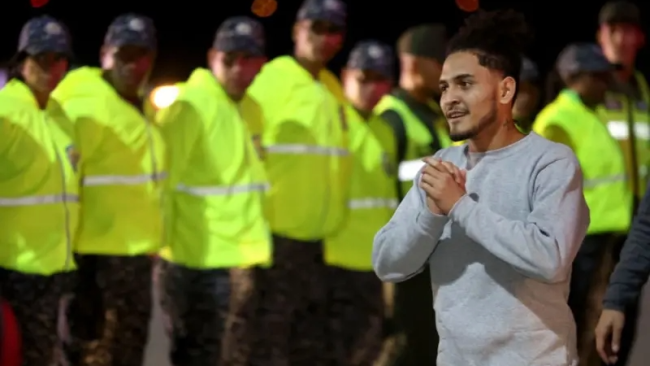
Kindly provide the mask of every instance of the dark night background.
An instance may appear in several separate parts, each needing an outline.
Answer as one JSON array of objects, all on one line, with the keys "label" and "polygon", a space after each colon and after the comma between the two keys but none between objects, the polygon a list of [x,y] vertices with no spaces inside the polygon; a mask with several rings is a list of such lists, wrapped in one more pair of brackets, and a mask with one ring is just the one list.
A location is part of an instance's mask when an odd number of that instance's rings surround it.
[{"label": "dark night background", "polygon": [[[76,0],[49,0],[48,4],[39,8],[33,8],[28,0],[4,0],[3,20],[0,24],[0,62],[9,59],[15,51],[20,30],[23,24],[31,17],[42,14],[49,14],[63,21],[70,28],[78,63],[97,65],[99,50],[107,26],[114,17],[127,12],[142,13],[153,18],[158,28],[160,50],[153,78],[155,83],[166,83],[185,79],[194,67],[205,65],[206,54],[219,24],[227,17],[237,15],[252,15],[250,8],[253,0],[218,1],[194,0],[177,1],[127,0],[88,1]],[[351,47],[359,40],[370,38],[378,39],[394,45],[397,38],[407,27],[427,22],[443,22],[452,33],[461,25],[466,14],[457,8],[454,0],[423,1],[419,0],[382,1],[368,0],[347,0],[349,16],[348,32],[344,50],[329,67],[337,73],[344,62]],[[529,47],[528,55],[538,63],[543,72],[548,71],[562,47],[573,41],[594,41],[596,32],[598,12],[605,0],[575,2],[554,0],[546,1],[482,0],[481,6],[485,9],[512,8],[523,12],[534,30],[535,40]],[[292,52],[291,29],[296,12],[302,0],[278,0],[278,10],[270,17],[261,19],[267,31],[268,55],[272,57]],[[638,67],[648,75],[648,50],[643,50],[638,60]],[[637,2],[646,17],[650,8],[650,2]]]}]

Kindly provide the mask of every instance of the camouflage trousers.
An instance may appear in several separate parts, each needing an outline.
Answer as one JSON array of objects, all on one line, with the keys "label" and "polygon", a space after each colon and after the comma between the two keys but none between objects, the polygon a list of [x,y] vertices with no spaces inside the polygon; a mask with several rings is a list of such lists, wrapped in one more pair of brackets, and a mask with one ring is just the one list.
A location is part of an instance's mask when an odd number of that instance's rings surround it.
[{"label": "camouflage trousers", "polygon": [[160,260],[156,268],[157,286],[161,295],[161,305],[166,317],[166,325],[171,340],[170,361],[175,366],[190,366],[219,365],[221,361],[226,323],[229,311],[229,303],[231,288],[230,273],[228,269],[194,269],[162,260]]},{"label": "camouflage trousers", "polygon": [[68,307],[67,316],[69,335],[66,346],[66,355],[70,366],[138,366],[143,364],[152,309],[152,273],[153,259],[148,256],[128,256],[80,255],[76,257],[78,268],[78,277],[73,297]]},{"label": "camouflage trousers", "polygon": [[333,348],[332,353],[335,358],[333,365],[344,366],[372,366],[381,354],[383,343],[383,329],[384,311],[383,286],[381,282],[373,272],[353,271],[335,267],[329,267],[328,281],[330,290],[328,298],[329,336]]},{"label": "camouflage trousers", "polygon": [[323,263],[322,242],[307,242],[274,236],[274,260],[272,268],[256,268],[252,286],[254,295],[249,304],[257,309],[246,327],[246,336],[241,338],[247,345],[246,366],[326,366],[371,365],[381,345],[381,321],[383,309],[381,284],[372,273],[359,273],[329,267]]},{"label": "camouflage trousers", "polygon": [[432,307],[433,301],[433,296],[431,288],[431,281],[428,266],[424,271],[406,281],[396,284],[394,291],[394,303],[393,320],[396,333],[394,345],[389,355],[387,364],[391,366],[403,366],[420,365],[435,366],[439,339],[436,328],[435,313]]},{"label": "camouflage trousers", "polygon": [[9,303],[12,308],[21,332],[22,340],[22,366],[48,366],[57,365],[60,355],[60,340],[58,334],[58,326],[59,310],[62,297],[69,289],[72,274],[64,273],[55,274],[47,276],[23,273],[0,268],[0,286],[3,298]]}]

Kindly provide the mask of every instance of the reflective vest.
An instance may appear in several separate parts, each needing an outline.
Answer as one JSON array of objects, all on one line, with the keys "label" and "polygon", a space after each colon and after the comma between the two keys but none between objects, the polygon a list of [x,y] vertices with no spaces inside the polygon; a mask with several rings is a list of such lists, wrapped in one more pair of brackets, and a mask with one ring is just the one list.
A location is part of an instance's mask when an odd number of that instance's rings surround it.
[{"label": "reflective vest", "polygon": [[590,211],[591,222],[588,230],[588,234],[627,232],[631,224],[632,210],[632,193],[626,181],[625,160],[619,144],[609,134],[606,127],[596,113],[586,107],[572,91],[565,90],[550,104],[543,109],[537,117],[533,127],[535,131],[542,135],[548,126],[557,126],[566,132],[571,140],[576,155],[583,171],[584,183],[584,195]]},{"label": "reflective vest", "polygon": [[75,249],[77,253],[111,255],[138,255],[158,252],[162,243],[162,181],[166,175],[165,168],[165,147],[158,128],[144,117],[138,109],[120,97],[114,89],[102,78],[100,69],[84,67],[70,72],[53,93],[53,97],[58,100],[74,123],[79,143],[83,206],[79,233]]},{"label": "reflective vest", "polygon": [[[643,197],[648,181],[648,171],[650,164],[650,94],[646,80],[640,72],[635,72],[635,76],[641,95],[642,100],[632,100],[621,93],[608,93],[604,104],[597,109],[600,119],[605,122],[610,133],[620,143],[627,166],[628,182],[632,190],[636,190],[639,200]],[[637,166],[636,183],[633,178],[634,174],[633,164]],[[634,143],[634,153],[632,148]]]},{"label": "reflective vest", "polygon": [[346,213],[350,160],[347,148],[346,136],[347,124],[343,107],[323,84],[316,80],[290,56],[284,56],[275,59],[265,65],[248,91],[259,103],[264,113],[264,130],[262,141],[265,151],[265,164],[271,187],[266,213],[273,232],[282,236],[304,241],[321,240],[336,231],[343,222]]},{"label": "reflective vest", "polygon": [[[424,164],[421,159],[424,157],[431,156],[436,152],[432,148],[433,137],[427,127],[423,125],[422,121],[413,113],[405,102],[398,98],[392,95],[386,95],[381,99],[379,103],[375,108],[375,113],[380,114],[387,110],[393,110],[400,116],[404,123],[407,137],[406,151],[404,161],[399,162],[398,171],[398,178],[401,182],[402,188],[401,190],[404,195],[411,188],[413,180]],[[449,147],[452,143],[445,125],[446,121],[443,117],[439,119],[431,122],[437,135],[441,148]],[[439,110],[435,102],[431,101],[430,104],[434,109]]]},{"label": "reflective vest", "polygon": [[392,129],[387,122],[374,114],[367,122],[352,107],[348,107],[347,112],[349,127],[350,151],[352,155],[352,165],[349,198],[348,203],[349,213],[341,230],[325,240],[325,259],[328,264],[354,270],[365,271],[372,270],[371,256],[373,239],[378,230],[389,221],[398,203],[396,187],[396,147]]},{"label": "reflective vest", "polygon": [[241,105],[231,100],[209,70],[197,69],[192,74],[175,102],[167,109],[160,112],[159,120],[170,154],[168,186],[165,197],[168,228],[165,246],[161,252],[163,258],[189,267],[201,269],[243,267],[267,263],[271,257],[270,231],[264,217],[264,197],[269,185],[266,179],[263,166],[253,145],[246,123],[242,118]]},{"label": "reflective vest", "polygon": [[74,144],[74,127],[55,100],[50,100],[45,110],[40,109],[36,100],[27,86],[17,79],[12,79],[0,92],[0,248],[0,267],[20,272],[45,275],[74,269],[72,246],[78,222],[79,206],[78,178],[75,170],[78,157]]}]

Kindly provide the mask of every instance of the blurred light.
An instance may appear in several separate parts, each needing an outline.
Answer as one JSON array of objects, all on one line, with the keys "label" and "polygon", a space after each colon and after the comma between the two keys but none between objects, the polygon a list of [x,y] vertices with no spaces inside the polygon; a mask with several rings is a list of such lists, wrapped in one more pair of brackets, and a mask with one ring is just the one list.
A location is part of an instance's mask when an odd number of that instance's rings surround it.
[{"label": "blurred light", "polygon": [[272,15],[277,9],[278,5],[277,0],[254,0],[251,7],[252,12],[259,17],[268,17]]},{"label": "blurred light", "polygon": [[32,7],[37,8],[42,7],[48,4],[49,0],[30,0],[30,3]]},{"label": "blurred light", "polygon": [[162,109],[167,107],[175,101],[179,94],[179,90],[178,86],[172,85],[166,85],[164,86],[160,86],[153,89],[150,96],[153,106],[157,109]]},{"label": "blurred light", "polygon": [[466,12],[473,12],[479,9],[479,0],[455,0],[456,4],[458,8]]}]

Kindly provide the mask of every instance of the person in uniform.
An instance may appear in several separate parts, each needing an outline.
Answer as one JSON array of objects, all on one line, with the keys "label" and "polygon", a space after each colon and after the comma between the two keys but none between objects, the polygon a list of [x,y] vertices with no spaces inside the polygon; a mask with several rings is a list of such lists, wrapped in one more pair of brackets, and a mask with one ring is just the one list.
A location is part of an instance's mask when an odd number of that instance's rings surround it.
[{"label": "person in uniform", "polygon": [[[596,111],[597,106],[603,102],[613,76],[614,66],[606,59],[598,45],[589,43],[581,43],[567,46],[558,57],[557,69],[566,86],[554,101],[541,111],[534,125],[534,130],[544,137],[571,147],[577,156],[584,174],[584,195],[590,210],[591,222],[584,241],[578,253],[578,259],[573,263],[571,289],[568,301],[576,321],[581,365],[591,365],[600,363],[594,347],[593,332],[600,310],[600,296],[590,296],[596,285],[607,280],[597,267],[611,267],[606,263],[580,260],[584,258],[600,258],[607,261],[612,261],[604,255],[610,246],[624,236],[630,226],[632,217],[630,209],[633,195],[625,179],[626,167],[622,150],[616,140],[611,137]],[[593,276],[588,282],[583,279]]]},{"label": "person in uniform", "polygon": [[[619,142],[626,164],[626,180],[633,195],[633,201],[627,206],[631,214],[635,214],[639,203],[645,192],[648,182],[648,169],[650,165],[650,90],[644,76],[635,67],[637,53],[645,45],[645,36],[638,7],[633,2],[616,0],[605,3],[600,12],[597,39],[606,58],[618,67],[615,73],[615,81],[606,95],[605,100],[597,109],[601,119],[605,124],[611,136]],[[616,241],[599,243],[607,248],[600,253],[594,252],[590,255],[581,251],[576,260],[581,262],[583,268],[593,268],[594,273],[574,274],[574,281],[589,281],[596,276],[598,280],[586,296],[596,296],[600,298],[605,291],[608,276],[612,273],[614,266],[618,261],[621,249],[625,240],[625,235],[620,235]],[[627,319],[623,332],[616,365],[625,365],[635,336],[638,303],[630,303],[625,310]],[[597,308],[593,317],[597,318],[601,310]],[[575,313],[585,309],[574,309]],[[593,326],[588,332],[593,332]]]},{"label": "person in uniform", "polygon": [[[420,158],[432,155],[438,150],[451,145],[444,117],[441,113],[437,101],[439,97],[438,81],[445,55],[446,39],[446,30],[441,24],[420,25],[408,30],[399,38],[397,46],[401,69],[399,86],[381,100],[376,107],[375,112],[391,125],[396,142],[399,181],[397,185],[398,195],[401,200],[411,187],[414,176],[423,164]],[[432,298],[428,272],[426,268],[422,273],[404,282],[396,284],[394,289],[393,320],[398,335],[391,363],[396,366],[418,364],[435,365],[436,349],[434,345],[438,343],[435,325],[435,316],[431,307]]]},{"label": "person in uniform", "polygon": [[266,208],[266,215],[273,233],[273,259],[271,268],[258,268],[255,280],[260,307],[256,329],[259,339],[252,351],[248,366],[299,365],[317,366],[330,363],[335,356],[330,347],[331,341],[328,329],[328,267],[324,257],[323,242],[325,238],[337,232],[344,222],[347,210],[347,194],[350,165],[347,144],[347,125],[339,81],[325,67],[341,48],[346,24],[346,6],[341,0],[305,0],[300,9],[293,29],[294,55],[277,57],[266,64],[251,86],[248,93],[259,102],[264,114],[264,127],[262,137],[265,165],[271,187]]},{"label": "person in uniform", "polygon": [[142,364],[147,341],[152,305],[151,295],[153,256],[162,246],[162,182],[165,176],[165,149],[163,139],[155,124],[145,118],[141,92],[153,66],[156,50],[155,28],[151,19],[137,14],[126,14],[116,18],[109,27],[101,52],[102,69],[83,67],[69,73],[54,93],[54,98],[60,102],[68,116],[73,120],[78,137],[81,156],[80,164],[83,204],[79,234],[75,245],[80,279],[68,311],[68,319],[71,338],[67,353],[73,365],[131,366]]},{"label": "person in uniform", "polygon": [[72,124],[55,100],[51,99],[51,93],[66,73],[72,53],[70,37],[65,26],[47,15],[30,19],[21,30],[17,55],[12,60],[12,77],[0,92],[0,191],[0,281],[1,296],[13,310],[22,338],[22,366],[52,365],[57,362],[59,341],[57,324],[61,299],[68,291],[75,265],[72,252],[79,214],[78,176],[76,170],[78,156],[75,145],[75,132]]},{"label": "person in uniform", "polygon": [[642,30],[639,10],[633,3],[626,1],[614,1],[606,4],[600,12],[600,25],[597,36],[604,53],[610,62],[617,65],[616,81],[599,110],[600,114],[612,136],[619,141],[624,152],[628,166],[629,182],[635,194],[635,202],[638,203],[644,193],[648,179],[648,166],[650,166],[650,92],[645,77],[635,69],[636,56],[639,50],[644,44],[645,37]]},{"label": "person in uniform", "polygon": [[384,313],[383,286],[372,271],[371,253],[374,235],[390,218],[397,204],[395,143],[391,127],[373,111],[380,99],[389,92],[394,81],[394,54],[390,47],[376,41],[365,41],[357,44],[352,50],[341,77],[345,94],[350,102],[346,112],[349,129],[349,148],[352,155],[351,179],[348,206],[350,210],[344,225],[338,232],[325,240],[325,259],[330,267],[330,321],[335,353],[338,358],[335,365],[347,366],[372,366],[382,350],[383,333],[382,328]]},{"label": "person in uniform", "polygon": [[250,267],[268,263],[271,255],[270,232],[263,213],[264,194],[268,187],[262,162],[245,119],[254,120],[261,126],[261,112],[245,92],[266,60],[263,29],[260,23],[248,17],[234,17],[225,20],[219,28],[208,58],[209,69],[199,68],[194,71],[187,82],[182,85],[180,95],[170,107],[161,111],[158,117],[169,153],[169,174],[165,200],[168,233],[157,271],[163,309],[170,320],[171,350],[170,358],[174,366],[195,365],[246,365],[245,360],[234,358],[243,356],[237,351],[247,339],[232,339],[229,334],[241,332],[246,316],[230,319],[228,315],[251,315],[250,283],[237,283],[235,276],[250,280]]}]

